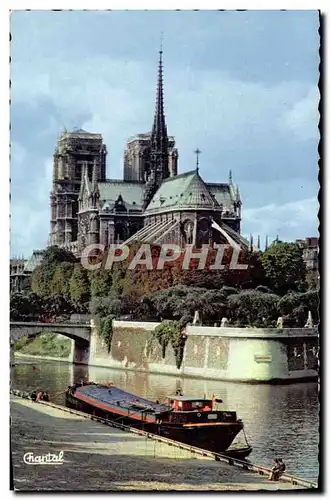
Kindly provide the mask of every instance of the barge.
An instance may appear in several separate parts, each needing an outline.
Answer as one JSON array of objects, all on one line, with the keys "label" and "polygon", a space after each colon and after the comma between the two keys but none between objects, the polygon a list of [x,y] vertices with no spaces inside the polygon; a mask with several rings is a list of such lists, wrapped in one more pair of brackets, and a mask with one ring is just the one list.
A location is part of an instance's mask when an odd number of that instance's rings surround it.
[{"label": "barge", "polygon": [[69,387],[66,393],[66,405],[77,410],[93,414],[100,417],[111,420],[180,442],[218,453],[227,451],[228,455],[244,457],[250,454],[252,450],[250,446],[240,449],[228,449],[237,435],[244,428],[242,420],[238,419],[235,411],[220,411],[214,409],[215,404],[223,401],[214,398],[210,399],[195,397],[187,397],[180,394],[168,397],[166,403],[162,404],[158,401],[154,402],[134,395],[112,385],[108,386],[90,382]]}]

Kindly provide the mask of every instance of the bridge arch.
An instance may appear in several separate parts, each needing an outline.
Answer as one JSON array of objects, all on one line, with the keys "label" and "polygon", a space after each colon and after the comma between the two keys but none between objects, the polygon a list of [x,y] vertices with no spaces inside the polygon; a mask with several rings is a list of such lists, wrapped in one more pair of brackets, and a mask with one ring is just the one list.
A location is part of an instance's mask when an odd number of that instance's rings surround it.
[{"label": "bridge arch", "polygon": [[30,336],[42,333],[54,333],[63,335],[69,338],[73,341],[72,344],[71,354],[69,360],[74,363],[88,364],[89,358],[89,352],[91,333],[91,325],[86,324],[79,324],[69,323],[65,324],[47,323],[17,322],[10,322],[10,356],[11,364],[14,364],[14,346],[16,341],[25,336]]},{"label": "bridge arch", "polygon": [[70,323],[68,324],[44,323],[22,322],[10,322],[10,338],[11,342],[15,342],[22,337],[36,335],[42,333],[54,333],[63,335],[73,340],[80,340],[90,343],[91,325],[74,324]]}]

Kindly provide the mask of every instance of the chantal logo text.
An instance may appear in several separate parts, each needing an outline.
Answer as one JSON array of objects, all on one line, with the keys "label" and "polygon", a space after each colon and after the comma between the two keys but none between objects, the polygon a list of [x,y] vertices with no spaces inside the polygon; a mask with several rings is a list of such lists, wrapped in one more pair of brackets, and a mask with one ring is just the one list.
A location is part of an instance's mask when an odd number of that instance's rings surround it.
[{"label": "chantal logo text", "polygon": [[63,464],[63,458],[64,452],[60,451],[58,455],[49,453],[45,455],[34,455],[33,452],[28,452],[24,455],[23,460],[26,464],[33,465],[52,465]]}]

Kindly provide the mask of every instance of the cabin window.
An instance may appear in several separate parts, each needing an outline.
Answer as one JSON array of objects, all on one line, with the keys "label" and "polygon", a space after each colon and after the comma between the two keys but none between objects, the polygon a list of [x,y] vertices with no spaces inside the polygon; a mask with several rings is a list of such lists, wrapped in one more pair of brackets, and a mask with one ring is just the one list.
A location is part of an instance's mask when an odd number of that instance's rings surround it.
[{"label": "cabin window", "polygon": [[205,406],[211,406],[211,401],[194,401],[192,402],[191,403],[191,409],[193,409],[194,410],[203,408]]}]

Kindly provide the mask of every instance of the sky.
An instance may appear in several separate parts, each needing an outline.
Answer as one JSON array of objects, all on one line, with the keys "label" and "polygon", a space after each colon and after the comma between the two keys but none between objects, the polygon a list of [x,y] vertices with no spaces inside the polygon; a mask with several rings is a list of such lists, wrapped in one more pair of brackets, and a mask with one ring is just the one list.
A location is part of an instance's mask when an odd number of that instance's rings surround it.
[{"label": "sky", "polygon": [[317,11],[29,11],[17,11],[11,16],[11,255],[29,256],[32,250],[46,247],[50,225],[50,195],[52,179],[52,159],[57,140],[64,128],[71,130],[75,127],[102,134],[108,150],[107,178],[123,178],[123,154],[128,137],[151,129],[154,114],[159,44],[163,32],[164,96],[168,133],[174,136],[179,153],[179,173],[195,169],[194,149],[200,148],[200,174],[207,182],[228,182],[229,169],[239,187],[242,200],[242,235],[261,235],[262,246],[266,236],[287,241],[318,235],[318,186],[319,22]]}]

